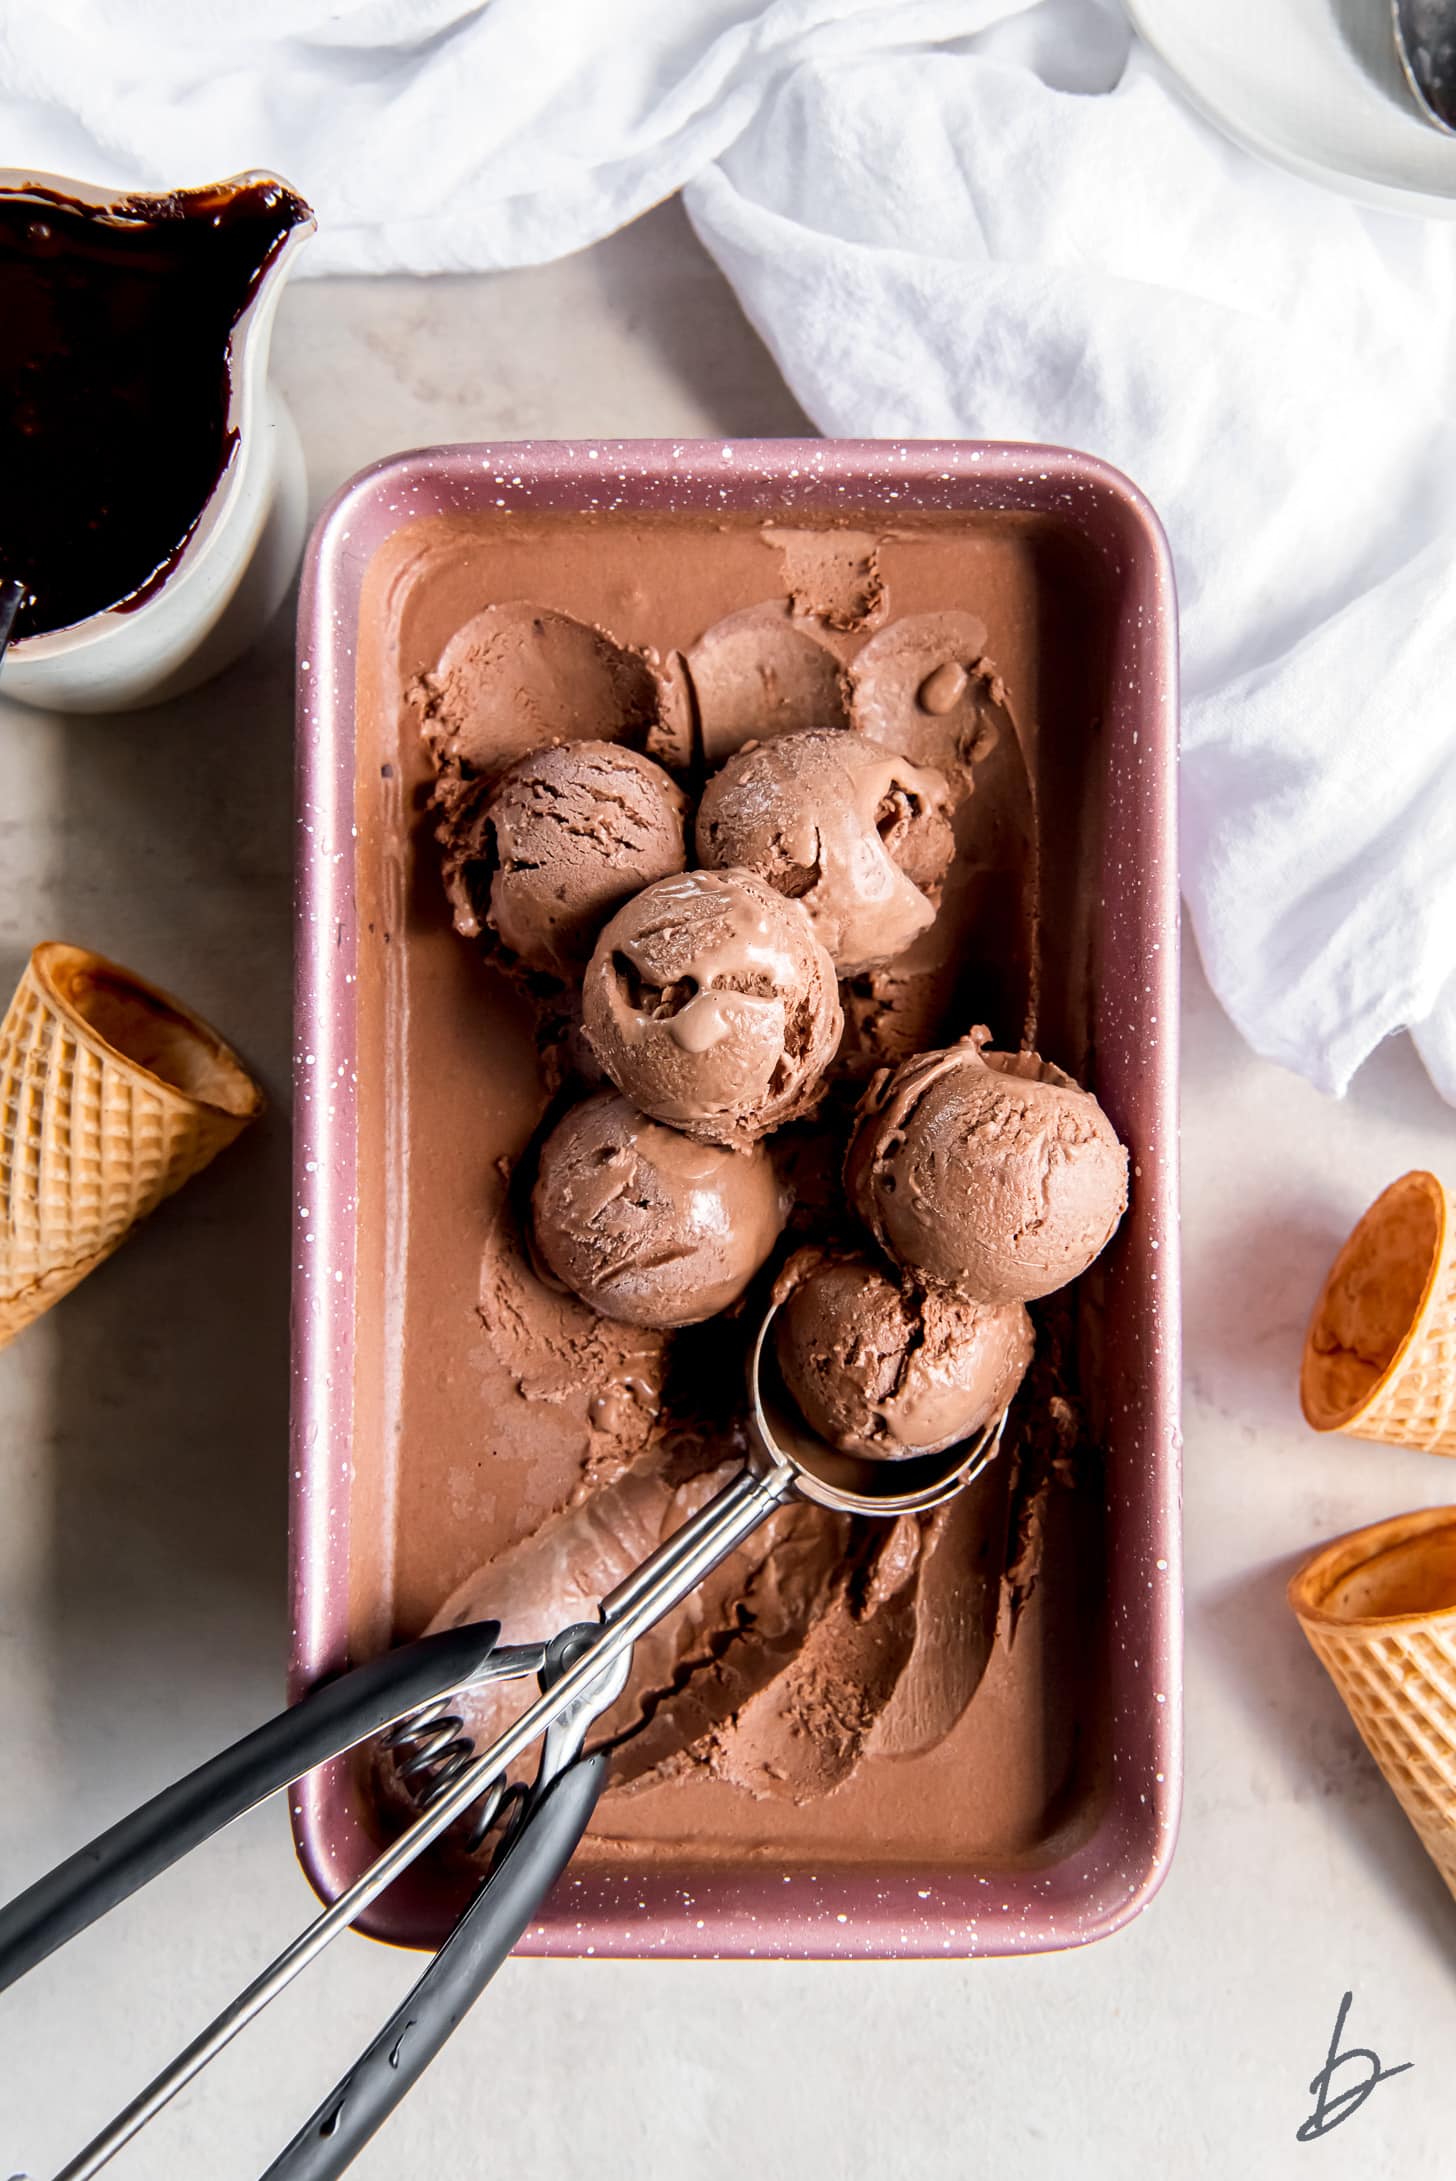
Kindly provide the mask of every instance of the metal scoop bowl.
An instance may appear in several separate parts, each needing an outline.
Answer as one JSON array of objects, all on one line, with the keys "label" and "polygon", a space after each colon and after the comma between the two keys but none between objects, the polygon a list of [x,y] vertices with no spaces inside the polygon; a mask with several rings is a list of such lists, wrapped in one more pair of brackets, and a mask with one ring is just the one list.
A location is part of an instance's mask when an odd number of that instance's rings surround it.
[{"label": "metal scoop bowl", "polygon": [[781,1305],[774,1301],[762,1319],[750,1352],[748,1372],[749,1421],[755,1447],[750,1465],[765,1481],[780,1480],[779,1499],[795,1493],[841,1513],[887,1517],[928,1511],[954,1496],[984,1471],[999,1450],[1006,1410],[994,1414],[972,1437],[943,1452],[891,1459],[858,1457],[832,1449],[807,1426],[784,1383],[771,1334]]}]

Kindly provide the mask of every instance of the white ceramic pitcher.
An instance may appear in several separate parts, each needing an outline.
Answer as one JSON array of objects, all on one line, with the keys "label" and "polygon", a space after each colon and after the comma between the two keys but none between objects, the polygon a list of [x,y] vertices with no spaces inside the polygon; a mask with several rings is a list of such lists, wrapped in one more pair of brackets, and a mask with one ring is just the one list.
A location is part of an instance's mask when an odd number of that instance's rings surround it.
[{"label": "white ceramic pitcher", "polygon": [[[13,642],[0,669],[0,696],[37,707],[72,712],[122,711],[155,703],[201,683],[239,657],[282,603],[300,557],[307,521],[306,471],[294,424],[268,377],[269,342],[282,288],[297,252],[315,230],[311,215],[288,231],[234,325],[229,346],[228,430],[237,436],[231,453],[191,534],[153,594],[126,610],[107,609],[74,624]],[[100,189],[67,178],[17,169],[0,169],[0,191],[45,190],[83,205],[145,204],[146,194]],[[250,171],[227,179],[218,189],[270,182],[287,189],[277,176]]]}]

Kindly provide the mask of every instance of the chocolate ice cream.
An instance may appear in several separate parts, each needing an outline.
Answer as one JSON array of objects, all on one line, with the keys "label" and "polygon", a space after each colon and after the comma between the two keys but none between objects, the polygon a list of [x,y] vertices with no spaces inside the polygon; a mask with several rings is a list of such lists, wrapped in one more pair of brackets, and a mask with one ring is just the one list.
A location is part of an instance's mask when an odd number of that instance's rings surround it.
[{"label": "chocolate ice cream", "polygon": [[487,606],[455,631],[432,670],[420,678],[417,693],[423,735],[438,768],[445,799],[462,782],[495,775],[525,753],[578,736],[584,723],[602,740],[642,740],[657,715],[657,683],[645,656],[566,614],[523,600]]},{"label": "chocolate ice cream", "polygon": [[872,637],[855,658],[851,671],[853,724],[862,734],[902,751],[919,761],[968,778],[988,728],[982,701],[992,674],[985,659],[986,627],[975,615],[953,611],[899,617]]},{"label": "chocolate ice cream", "polygon": [[[606,507],[411,524],[372,563],[361,626],[358,766],[361,1134],[357,1461],[366,1510],[351,1535],[350,1641],[361,1657],[462,1612],[549,1632],[585,1611],[744,1457],[743,1323],[735,1317],[662,1330],[605,1318],[530,1257],[530,1184],[550,1102],[566,1084],[586,1102],[598,1078],[539,976],[508,980],[428,909],[435,880],[424,793],[486,804],[497,776],[533,746],[583,735],[643,751],[681,772],[792,730],[856,730],[918,765],[943,767],[921,730],[969,750],[975,786],[956,811],[957,851],[936,921],[903,953],[846,986],[865,1018],[861,1067],[948,1042],[983,1017],[1015,1043],[1047,969],[1046,1029],[1058,1053],[1085,1050],[1086,932],[1065,907],[1084,898],[1095,839],[1076,818],[1101,806],[1084,724],[1099,700],[1076,572],[1046,559],[1035,526],[959,514],[882,530],[709,515],[667,518]],[[673,1868],[689,1890],[706,1868],[762,1864],[831,1881],[873,1856],[926,1870],[1039,1853],[1054,1830],[1083,1822],[1100,1746],[1083,1684],[1091,1647],[1079,1572],[1089,1567],[1095,1614],[1097,1485],[1048,1500],[1047,1576],[1027,1603],[1014,1648],[993,1640],[1003,1591],[1008,1494],[1028,1504],[1042,1459],[1027,1452],[1048,1398],[1076,1388],[1072,1343],[1016,1404],[1004,1455],[961,1497],[927,1516],[877,1523],[788,1508],[637,1653],[629,1695],[602,1726],[613,1746],[611,1784],[576,1866],[587,1886],[609,1881],[626,1905],[645,1866]],[[960,607],[985,615],[988,651],[947,713],[925,711],[912,684],[908,717],[845,710],[850,678],[904,650],[897,624],[933,614],[943,643]],[[549,599],[543,618],[600,693],[525,727],[512,708],[490,627],[507,664],[541,609],[482,603]],[[806,1235],[845,1238],[839,1167],[848,1083],[770,1152],[823,1165],[827,1186],[795,1212]],[[1058,854],[1041,894],[1028,773],[1044,786]],[[687,1011],[669,975],[653,1033]],[[783,999],[779,964],[746,997]],[[803,907],[758,888],[779,911],[806,930]]]},{"label": "chocolate ice cream", "polygon": [[816,1106],[843,1026],[832,961],[816,938],[805,910],[750,873],[693,871],[649,885],[616,914],[600,935],[583,986],[583,1026],[587,1041],[607,1075],[643,1112],[702,1141],[742,1148]]},{"label": "chocolate ice cream", "polygon": [[946,1051],[926,1053],[876,1077],[865,1094],[846,1163],[846,1184],[854,1207],[884,1249],[918,1279],[978,1303],[1006,1304],[1047,1295],[1080,1275],[1109,1241],[1126,1207],[1128,1156],[1095,1098],[1061,1070],[1030,1052],[1010,1054],[986,1050],[990,1032],[982,1027]]},{"label": "chocolate ice cream", "polygon": [[867,738],[832,729],[794,733],[737,752],[710,781],[700,802],[696,830],[697,855],[709,867],[750,869],[784,895],[800,901],[841,976],[851,976],[899,955],[932,921],[954,848],[949,787],[940,773],[915,766]]},{"label": "chocolate ice cream", "polygon": [[685,656],[697,707],[703,755],[708,764],[717,764],[749,739],[766,740],[790,732],[847,725],[845,677],[838,656],[810,627],[792,617],[787,602],[772,601],[735,613],[709,627]]},{"label": "chocolate ice cream", "polygon": [[789,1262],[775,1290],[784,1300],[775,1328],[776,1355],[785,1383],[811,1429],[844,1453],[889,1460],[939,1452],[969,1438],[1002,1411],[1021,1382],[1033,1351],[1031,1323],[1021,1303],[992,1306],[970,1303],[943,1290],[917,1291],[898,1282],[867,1256],[805,1250]]},{"label": "chocolate ice cream", "polygon": [[439,822],[443,874],[457,932],[475,939],[486,925],[524,967],[565,979],[581,973],[602,923],[644,883],[684,868],[687,799],[663,768],[631,748],[610,742],[574,741],[534,751],[512,764],[497,781],[445,807]]},{"label": "chocolate ice cream", "polygon": [[1029,1044],[1036,1035],[1038,956],[1033,940],[1040,890],[1034,756],[1013,716],[1004,679],[986,654],[987,628],[978,616],[959,610],[901,615],[881,628],[856,654],[851,664],[850,722],[859,734],[945,776],[954,801],[955,854],[943,886],[936,922],[903,957],[856,976],[846,994],[845,1059],[859,1073],[945,1042],[968,1022],[990,1018],[1004,1035]]},{"label": "chocolate ice cream", "polygon": [[837,632],[862,632],[879,625],[887,609],[886,588],[881,567],[882,538],[875,533],[838,525],[820,530],[789,526],[765,525],[764,542],[779,551],[791,612]]},{"label": "chocolate ice cream", "polygon": [[571,1290],[605,1316],[636,1325],[659,1328],[697,1323],[734,1303],[770,1254],[788,1211],[772,1163],[761,1145],[740,1153],[700,1142],[645,1118],[624,1097],[604,1090],[567,1112],[542,1148],[532,1202],[534,1236],[542,1260]]},{"label": "chocolate ice cream", "polygon": [[[882,1066],[893,1066],[943,1042],[951,1026],[967,1019],[961,996],[968,969],[964,937],[967,917],[943,913],[899,957],[845,980],[840,990],[847,1025],[837,1064],[841,1072],[866,1079]],[[963,908],[963,902],[953,901],[950,910]]]}]

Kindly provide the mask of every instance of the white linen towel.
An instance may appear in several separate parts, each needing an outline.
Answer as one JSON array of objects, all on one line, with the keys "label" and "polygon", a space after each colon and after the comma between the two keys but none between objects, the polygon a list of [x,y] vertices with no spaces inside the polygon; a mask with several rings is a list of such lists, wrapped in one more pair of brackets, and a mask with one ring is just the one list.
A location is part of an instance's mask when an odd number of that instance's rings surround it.
[{"label": "white linen towel", "polygon": [[304,271],[459,270],[538,262],[589,244],[675,189],[814,423],[829,434],[1040,438],[1093,451],[1125,469],[1148,493],[1170,531],[1183,605],[1183,883],[1211,983],[1254,1048],[1337,1093],[1380,1039],[1408,1026],[1439,1088],[1456,1098],[1456,226],[1371,213],[1229,146],[1194,114],[1103,0],[255,0],[244,12],[212,0],[159,0],[120,11],[107,0],[0,0],[0,137],[9,163],[142,187],[206,180],[246,166],[275,167],[315,201],[322,225]]}]

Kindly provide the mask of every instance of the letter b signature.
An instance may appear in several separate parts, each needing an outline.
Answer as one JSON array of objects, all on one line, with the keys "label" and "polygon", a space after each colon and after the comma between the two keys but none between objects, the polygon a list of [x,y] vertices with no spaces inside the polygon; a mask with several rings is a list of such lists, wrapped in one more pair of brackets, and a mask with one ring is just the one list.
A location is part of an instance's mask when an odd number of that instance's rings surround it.
[{"label": "letter b signature", "polygon": [[[1409,2061],[1386,2069],[1372,2050],[1365,2048],[1340,2049],[1340,2040],[1354,1996],[1347,1991],[1342,1998],[1325,2065],[1308,2086],[1316,2102],[1312,2113],[1295,2132],[1299,2142],[1312,2142],[1352,2116],[1362,2105],[1378,2084],[1408,2070],[1414,2064]],[[1364,2064],[1365,2074],[1335,2093],[1334,2080],[1338,2072],[1353,2063]]]}]

